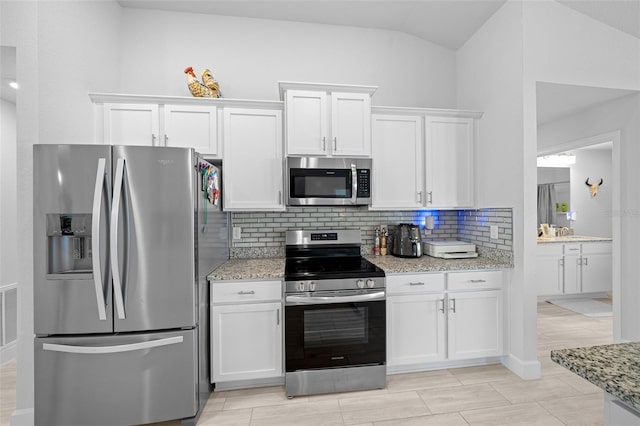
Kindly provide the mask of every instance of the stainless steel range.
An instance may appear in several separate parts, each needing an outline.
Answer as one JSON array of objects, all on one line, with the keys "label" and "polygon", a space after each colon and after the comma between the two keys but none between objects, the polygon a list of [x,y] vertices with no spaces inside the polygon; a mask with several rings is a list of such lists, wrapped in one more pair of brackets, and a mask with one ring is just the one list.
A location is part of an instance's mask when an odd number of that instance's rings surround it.
[{"label": "stainless steel range", "polygon": [[362,257],[360,253],[361,237],[359,230],[301,230],[286,232],[285,301],[285,375],[286,393],[288,397],[331,392],[382,388],[386,387],[386,296],[384,271]]}]

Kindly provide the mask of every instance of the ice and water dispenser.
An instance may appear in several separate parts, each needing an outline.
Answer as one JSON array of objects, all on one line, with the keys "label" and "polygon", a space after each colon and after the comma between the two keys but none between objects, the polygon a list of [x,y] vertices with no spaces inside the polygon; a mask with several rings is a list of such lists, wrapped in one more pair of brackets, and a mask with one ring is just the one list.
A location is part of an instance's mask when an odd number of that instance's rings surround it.
[{"label": "ice and water dispenser", "polygon": [[92,224],[92,214],[47,214],[47,279],[91,279],[92,269],[91,234]]}]

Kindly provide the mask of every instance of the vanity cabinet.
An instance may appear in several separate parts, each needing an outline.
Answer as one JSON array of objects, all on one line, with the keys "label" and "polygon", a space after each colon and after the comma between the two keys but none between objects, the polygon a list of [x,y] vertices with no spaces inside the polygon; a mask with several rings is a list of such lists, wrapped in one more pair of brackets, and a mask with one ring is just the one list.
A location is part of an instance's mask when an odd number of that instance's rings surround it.
[{"label": "vanity cabinet", "polygon": [[503,355],[504,312],[503,303],[503,280],[501,271],[473,271],[465,272],[429,273],[405,275],[392,275],[387,277],[387,363],[390,371],[416,371],[428,368],[431,363],[494,357]]},{"label": "vanity cabinet", "polygon": [[466,208],[474,206],[474,147],[477,136],[479,119],[482,114],[478,112],[413,108],[372,107],[372,150],[374,179],[372,209],[397,209],[414,210],[426,208]]},{"label": "vanity cabinet", "polygon": [[282,285],[280,281],[240,281],[220,282],[216,281],[211,284],[211,382],[216,383],[244,380],[253,380],[271,378],[279,378],[283,376],[282,324]]},{"label": "vanity cabinet", "polygon": [[608,292],[612,290],[612,252],[610,240],[601,242],[565,243],[539,243],[537,247],[536,264],[536,280],[537,292],[538,296]]},{"label": "vanity cabinet", "polygon": [[279,82],[281,98],[285,103],[285,133],[286,155],[297,156],[322,156],[371,157],[371,96],[376,88],[368,86],[329,85],[309,83]]}]

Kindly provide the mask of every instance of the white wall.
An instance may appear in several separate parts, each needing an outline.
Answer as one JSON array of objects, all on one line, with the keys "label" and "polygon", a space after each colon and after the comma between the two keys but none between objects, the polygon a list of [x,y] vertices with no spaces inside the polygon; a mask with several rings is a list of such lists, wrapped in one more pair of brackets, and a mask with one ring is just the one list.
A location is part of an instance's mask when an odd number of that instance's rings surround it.
[{"label": "white wall", "polygon": [[[558,3],[551,1],[525,2],[523,3],[524,65],[525,72],[523,90],[525,169],[525,206],[535,206],[535,161],[537,140],[536,117],[536,82],[543,82],[638,90],[640,86],[640,40],[574,11]],[[637,288],[638,264],[635,243],[640,235],[640,215],[619,215],[613,214],[613,253],[614,274],[613,281],[614,313],[614,338],[636,340],[640,337],[640,292]],[[620,156],[623,160],[619,171],[622,177],[620,188],[622,211],[637,208],[640,203],[640,196],[637,191],[628,189],[629,182],[638,182],[638,171],[637,160],[640,156],[640,147],[637,140],[633,143],[621,141]],[[528,228],[535,226],[535,210],[526,208],[522,220]],[[524,248],[526,258],[530,264],[535,254],[535,243],[526,242]],[[534,288],[533,274],[527,274],[526,288]],[[536,303],[533,295],[529,303]],[[617,154],[614,147],[614,159]]]},{"label": "white wall", "polygon": [[[536,345],[535,318],[535,291],[524,286],[527,271],[524,256],[525,235],[535,238],[535,226],[524,227],[521,219],[526,207],[523,195],[525,185],[522,172],[525,158],[522,140],[523,132],[523,99],[522,2],[509,1],[491,17],[479,31],[457,52],[458,106],[462,108],[476,109],[484,112],[480,125],[480,139],[477,145],[476,193],[478,205],[512,207],[514,216],[513,231],[514,266],[508,285],[508,302],[507,323],[508,343],[506,365],[522,377],[534,378],[540,375],[540,366],[536,358]],[[536,205],[534,200],[533,209],[535,214]]]},{"label": "white wall", "polygon": [[[190,96],[183,71],[188,66],[192,66],[198,77],[204,68],[209,68],[220,83],[223,96],[229,98],[279,100],[277,81],[303,81],[371,85],[379,87],[373,98],[374,105],[454,108],[456,103],[455,52],[409,35],[391,31],[257,19],[132,9],[124,9],[123,27],[121,91],[128,93],[157,94]],[[106,91],[101,87],[95,87],[95,91]]]},{"label": "white wall", "polygon": [[[576,212],[577,220],[572,224],[576,235],[586,235],[604,237],[612,237],[612,154],[611,150],[576,150],[576,164],[571,167],[571,210]],[[605,183],[600,187],[596,197],[592,197],[585,183],[587,176],[590,183],[598,183],[601,177]]]},{"label": "white wall", "polygon": [[16,167],[17,162],[16,115],[16,105],[0,99],[0,222],[3,226],[0,226],[0,286],[16,283],[18,279],[17,227],[17,190]]}]

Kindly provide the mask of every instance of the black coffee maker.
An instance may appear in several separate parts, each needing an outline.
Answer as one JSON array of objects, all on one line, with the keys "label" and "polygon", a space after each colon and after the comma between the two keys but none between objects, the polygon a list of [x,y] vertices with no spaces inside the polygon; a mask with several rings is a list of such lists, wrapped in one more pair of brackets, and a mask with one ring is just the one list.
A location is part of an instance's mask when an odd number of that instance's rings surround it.
[{"label": "black coffee maker", "polygon": [[417,225],[411,224],[399,224],[394,235],[391,251],[391,254],[398,257],[422,257],[422,243],[419,228]]}]

